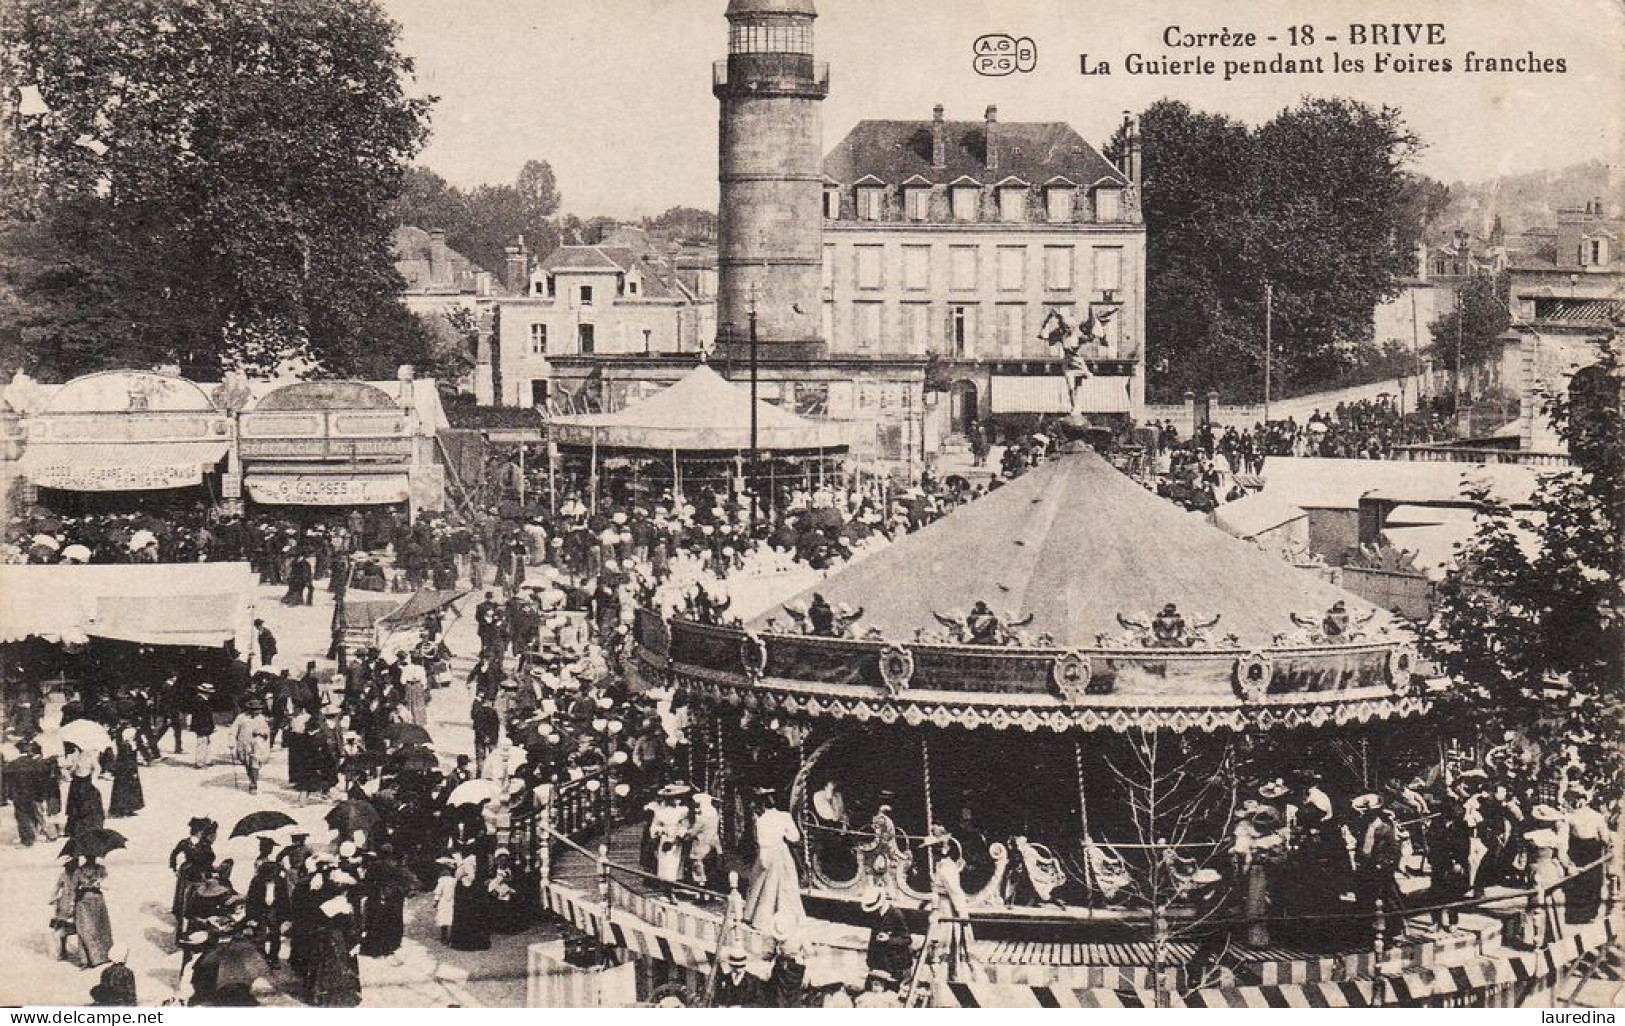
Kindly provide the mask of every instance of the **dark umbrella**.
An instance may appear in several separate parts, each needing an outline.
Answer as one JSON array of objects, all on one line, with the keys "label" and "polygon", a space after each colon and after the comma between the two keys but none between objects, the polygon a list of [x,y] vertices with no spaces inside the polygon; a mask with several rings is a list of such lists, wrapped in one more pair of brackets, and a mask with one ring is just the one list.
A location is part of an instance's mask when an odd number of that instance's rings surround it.
[{"label": "dark umbrella", "polygon": [[358,830],[371,834],[375,832],[382,823],[380,814],[370,803],[357,799],[346,799],[336,804],[324,820],[343,837],[347,838]]},{"label": "dark umbrella", "polygon": [[269,810],[252,813],[240,819],[229,835],[230,838],[243,837],[297,825],[297,820],[280,811]]},{"label": "dark umbrella", "polygon": [[127,839],[114,829],[98,828],[80,834],[70,839],[61,851],[61,856],[76,856],[90,858],[97,858],[105,856],[111,851],[123,848],[127,845]]},{"label": "dark umbrella", "polygon": [[439,765],[438,757],[432,750],[419,746],[408,746],[390,755],[384,764],[397,770],[428,770],[437,769]]},{"label": "dark umbrella", "polygon": [[426,745],[431,743],[432,739],[429,732],[422,726],[412,723],[397,722],[389,725],[384,729],[383,734],[386,740],[394,744],[405,746]]}]

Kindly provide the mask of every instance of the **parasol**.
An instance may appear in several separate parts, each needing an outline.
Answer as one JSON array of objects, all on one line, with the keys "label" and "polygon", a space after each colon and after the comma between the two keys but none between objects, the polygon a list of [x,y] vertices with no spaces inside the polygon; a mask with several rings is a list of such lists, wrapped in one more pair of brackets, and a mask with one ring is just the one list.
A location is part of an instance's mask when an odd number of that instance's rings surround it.
[{"label": "parasol", "polygon": [[100,858],[112,851],[123,848],[128,844],[126,838],[117,831],[106,828],[96,828],[82,833],[70,839],[62,849],[61,856],[78,856],[88,858]]},{"label": "parasol", "polygon": [[228,837],[232,838],[241,837],[272,831],[297,824],[295,819],[280,811],[268,810],[251,813],[239,820]]},{"label": "parasol", "polygon": [[382,822],[380,814],[370,803],[357,799],[347,799],[337,803],[325,817],[325,821],[343,838],[352,836],[356,831],[363,831],[370,835],[375,832]]},{"label": "parasol", "polygon": [[385,761],[386,766],[394,767],[397,771],[406,770],[428,770],[439,769],[439,757],[432,751],[422,746],[412,745],[391,754]]},{"label": "parasol", "polygon": [[54,551],[60,548],[60,544],[55,538],[45,534],[36,534],[31,540],[31,545],[50,549]]},{"label": "parasol", "polygon": [[56,733],[59,739],[66,744],[71,744],[86,752],[101,752],[113,747],[113,742],[105,727],[94,721],[86,719],[77,719],[61,727]]},{"label": "parasol", "polygon": [[88,563],[92,557],[91,549],[81,544],[72,544],[62,550],[62,557],[66,560]]},{"label": "parasol", "polygon": [[448,797],[448,805],[477,805],[497,797],[499,792],[495,781],[483,779],[468,780],[457,786]]},{"label": "parasol", "polygon": [[152,531],[144,529],[133,532],[128,543],[128,551],[135,552],[148,546],[157,544],[157,538]]},{"label": "parasol", "polygon": [[415,723],[391,723],[384,728],[383,734],[386,740],[393,744],[406,746],[427,745],[432,741],[430,733],[423,727]]}]

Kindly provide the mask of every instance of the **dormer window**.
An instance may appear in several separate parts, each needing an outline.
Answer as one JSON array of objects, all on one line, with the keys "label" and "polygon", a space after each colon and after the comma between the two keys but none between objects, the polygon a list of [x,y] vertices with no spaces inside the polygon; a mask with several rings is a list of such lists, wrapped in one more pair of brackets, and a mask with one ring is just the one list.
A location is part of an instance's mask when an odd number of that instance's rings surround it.
[{"label": "dormer window", "polygon": [[627,294],[631,296],[637,296],[640,290],[638,281],[634,279],[627,282]]},{"label": "dormer window", "polygon": [[1052,185],[1045,190],[1046,219],[1051,223],[1069,223],[1073,218],[1075,195],[1075,189],[1068,185]]},{"label": "dormer window", "polygon": [[980,187],[973,185],[956,185],[950,191],[952,212],[954,220],[962,222],[973,222],[978,220],[980,192]]},{"label": "dormer window", "polygon": [[884,205],[884,187],[876,185],[859,186],[856,191],[857,198],[858,218],[865,221],[879,221],[883,219]]},{"label": "dormer window", "polygon": [[839,218],[840,211],[839,192],[837,188],[832,186],[825,186],[823,193],[823,215],[825,219],[834,220]]},{"label": "dormer window", "polygon": [[929,211],[930,189],[925,185],[904,186],[905,216],[910,221],[922,222],[929,219]]},{"label": "dormer window", "polygon": [[999,220],[1006,222],[1021,222],[1027,220],[1026,201],[1027,190],[1025,186],[1001,186],[997,191],[999,214]]},{"label": "dormer window", "polygon": [[1120,189],[1115,186],[1102,186],[1095,191],[1096,206],[1096,220],[1103,222],[1118,221],[1121,215]]},{"label": "dormer window", "polygon": [[1587,238],[1582,240],[1579,247],[1578,262],[1581,266],[1604,266],[1610,261],[1606,239],[1596,238]]},{"label": "dormer window", "polygon": [[545,279],[545,295],[549,298],[556,298],[556,279],[554,275],[548,274]]},{"label": "dormer window", "polygon": [[590,285],[579,286],[578,299],[579,306],[592,306],[594,301],[594,287]]}]

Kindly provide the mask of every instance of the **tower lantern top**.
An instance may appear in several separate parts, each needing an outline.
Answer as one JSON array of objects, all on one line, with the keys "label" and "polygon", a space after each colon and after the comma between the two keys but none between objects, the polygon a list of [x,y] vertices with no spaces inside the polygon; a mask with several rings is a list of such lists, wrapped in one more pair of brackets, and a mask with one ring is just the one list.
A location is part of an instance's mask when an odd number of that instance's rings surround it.
[{"label": "tower lantern top", "polygon": [[730,0],[725,15],[729,20],[765,15],[787,15],[813,18],[817,16],[813,0]]}]

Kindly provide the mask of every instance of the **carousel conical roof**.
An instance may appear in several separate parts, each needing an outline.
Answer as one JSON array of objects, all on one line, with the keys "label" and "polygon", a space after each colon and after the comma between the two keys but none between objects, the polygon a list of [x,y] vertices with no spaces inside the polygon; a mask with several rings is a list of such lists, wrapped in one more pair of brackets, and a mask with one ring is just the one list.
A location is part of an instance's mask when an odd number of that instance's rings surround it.
[{"label": "carousel conical roof", "polygon": [[[1030,636],[1049,634],[1057,647],[1087,648],[1125,632],[1118,614],[1145,624],[1171,602],[1192,626],[1220,617],[1206,633],[1215,640],[1234,634],[1245,649],[1269,648],[1276,636],[1294,631],[1293,614],[1316,621],[1340,599],[1357,618],[1375,611],[1374,628],[1391,619],[1363,600],[1218,529],[1141,487],[1091,450],[1053,460],[830,577],[791,600],[805,604],[816,591],[834,605],[864,611],[852,628],[856,635],[877,627],[888,640],[911,641],[917,629],[939,632],[937,614],[960,620],[980,600],[1009,623],[1033,616],[1021,630]],[[770,617],[785,621],[777,607],[756,618],[750,629],[764,630]]]}]

